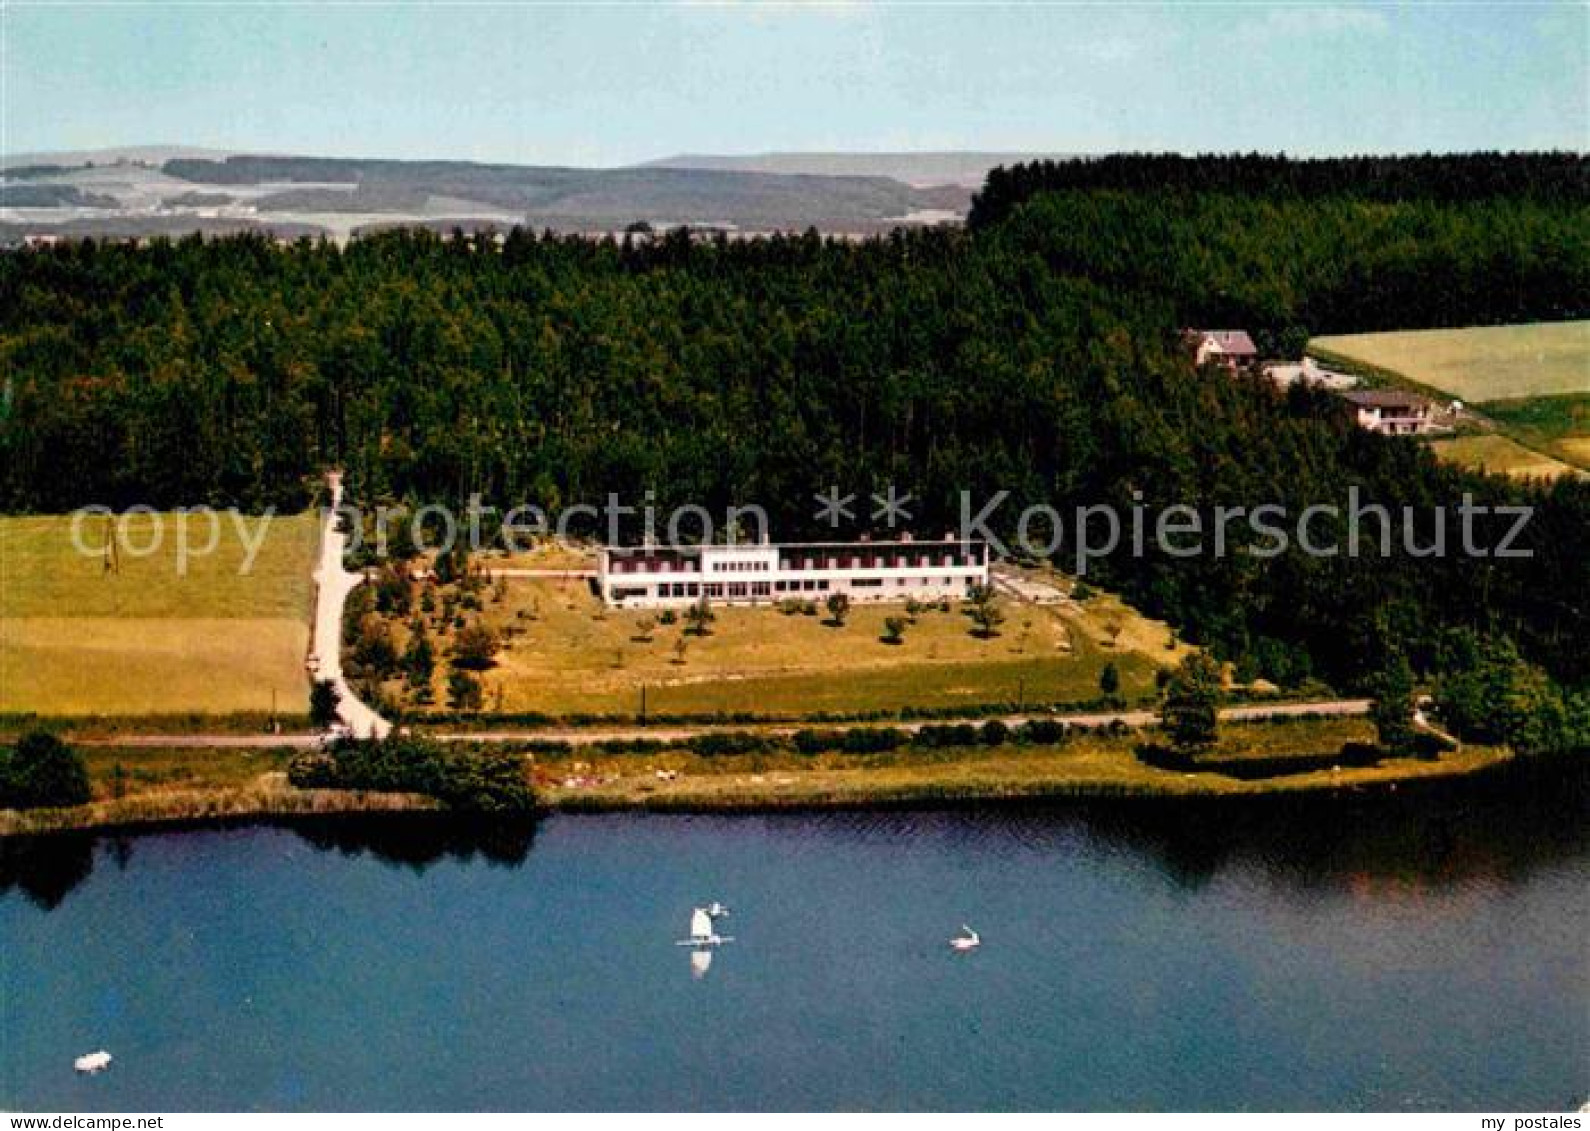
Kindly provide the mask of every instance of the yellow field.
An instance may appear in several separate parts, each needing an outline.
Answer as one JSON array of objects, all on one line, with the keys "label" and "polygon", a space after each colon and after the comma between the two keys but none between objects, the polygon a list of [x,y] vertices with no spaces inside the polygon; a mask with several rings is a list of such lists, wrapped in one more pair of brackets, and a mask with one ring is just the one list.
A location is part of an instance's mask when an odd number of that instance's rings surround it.
[{"label": "yellow field", "polygon": [[[1583,473],[1563,462],[1523,446],[1503,435],[1489,434],[1430,441],[1430,448],[1439,458],[1463,467],[1522,478],[1555,478],[1565,475],[1578,475]],[[1584,441],[1589,449],[1590,441]]]},{"label": "yellow field", "polygon": [[827,615],[788,615],[770,608],[718,607],[709,637],[684,634],[684,622],[643,629],[658,613],[606,609],[582,583],[516,579],[508,585],[506,600],[486,606],[486,622],[523,631],[509,640],[495,667],[482,675],[487,711],[637,714],[643,685],[651,714],[739,712],[801,714],[1014,702],[1086,701],[1099,695],[1098,677],[1106,661],[1114,659],[1122,677],[1122,694],[1133,697],[1151,693],[1156,664],[1172,663],[1178,654],[1165,647],[1166,632],[1128,610],[1100,598],[1102,627],[1089,615],[1063,615],[1051,609],[1004,602],[1007,619],[996,638],[979,639],[958,607],[921,613],[898,646],[882,642],[885,617],[904,615],[902,605],[855,606],[843,627],[826,625]]},{"label": "yellow field", "polygon": [[1590,321],[1432,330],[1320,337],[1309,345],[1400,375],[1420,384],[1473,403],[1590,391]]},{"label": "yellow field", "polygon": [[[104,549],[106,519],[94,517],[79,527],[78,543],[95,551],[85,556],[73,544],[71,519],[61,516],[0,518],[0,713],[127,715],[267,711],[274,705],[286,715],[302,714],[307,700],[306,654],[317,524],[312,514],[275,519],[262,528],[259,519],[247,519],[246,538],[259,546],[247,573],[242,572],[248,551],[230,517],[222,516],[221,537],[213,555],[191,556],[183,566],[172,516],[138,516],[127,522],[114,570],[107,570]],[[208,543],[208,526],[190,523],[189,549]],[[165,520],[163,545],[145,557],[135,552],[151,544],[159,520]]]}]

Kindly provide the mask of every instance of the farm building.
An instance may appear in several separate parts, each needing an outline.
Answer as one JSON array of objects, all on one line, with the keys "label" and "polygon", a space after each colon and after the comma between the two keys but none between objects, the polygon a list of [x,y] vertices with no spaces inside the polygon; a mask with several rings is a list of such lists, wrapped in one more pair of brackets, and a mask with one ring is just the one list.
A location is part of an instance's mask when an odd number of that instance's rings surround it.
[{"label": "farm building", "polygon": [[844,593],[855,601],[896,601],[963,596],[972,585],[988,583],[988,548],[982,542],[953,539],[918,541],[907,538],[900,541],[878,542],[713,545],[674,547],[603,548],[596,581],[603,601],[611,605],[625,607],[683,606],[705,598],[728,604],[770,603],[791,598],[823,600],[831,593]]},{"label": "farm building", "polygon": [[1385,435],[1421,435],[1434,430],[1433,405],[1429,399],[1416,393],[1392,389],[1370,389],[1343,392],[1342,397],[1354,408],[1356,421],[1360,427]]},{"label": "farm building", "polygon": [[1208,330],[1188,329],[1183,331],[1183,340],[1192,355],[1194,364],[1199,367],[1209,364],[1215,364],[1233,371],[1249,368],[1257,359],[1257,350],[1249,334],[1243,330]]}]

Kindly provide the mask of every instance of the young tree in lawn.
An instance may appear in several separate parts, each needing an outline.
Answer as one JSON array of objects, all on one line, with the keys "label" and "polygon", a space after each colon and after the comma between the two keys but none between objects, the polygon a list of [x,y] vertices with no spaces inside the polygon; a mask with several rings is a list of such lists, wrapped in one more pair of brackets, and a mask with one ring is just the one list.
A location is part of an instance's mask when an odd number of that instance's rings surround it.
[{"label": "young tree in lawn", "polygon": [[1205,652],[1195,652],[1184,660],[1171,674],[1165,686],[1161,715],[1161,724],[1175,748],[1186,755],[1214,744],[1218,736],[1218,712],[1221,695],[1221,675],[1219,662]]},{"label": "young tree in lawn", "polygon": [[883,642],[893,645],[902,644],[905,632],[910,622],[905,616],[890,616],[885,618],[884,625],[885,631],[882,637]]},{"label": "young tree in lawn", "polygon": [[965,611],[977,627],[974,634],[986,639],[997,635],[997,627],[1005,621],[1005,614],[998,604],[996,590],[992,584],[976,584],[969,588],[966,595]]},{"label": "young tree in lawn", "polygon": [[402,660],[410,686],[417,687],[428,685],[433,675],[435,666],[435,652],[422,621],[417,621],[411,628],[411,635]]},{"label": "young tree in lawn", "polygon": [[483,703],[483,691],[479,680],[465,670],[454,669],[448,677],[448,701],[450,706],[457,710],[478,711]]},{"label": "young tree in lawn", "polygon": [[1121,684],[1119,671],[1114,661],[1109,661],[1100,672],[1099,687],[1102,695],[1106,702],[1112,704],[1118,703]]},{"label": "young tree in lawn", "polygon": [[687,608],[684,615],[688,626],[687,631],[697,636],[706,636],[710,634],[710,625],[715,621],[716,617],[706,596],[702,596],[700,600]]},{"label": "young tree in lawn", "polygon": [[850,610],[851,601],[848,595],[842,592],[836,592],[828,596],[825,602],[831,624],[836,627],[843,626]]},{"label": "young tree in lawn", "polygon": [[460,630],[455,637],[452,652],[452,665],[456,668],[472,670],[484,670],[493,666],[499,643],[496,634],[486,625],[476,622]]}]

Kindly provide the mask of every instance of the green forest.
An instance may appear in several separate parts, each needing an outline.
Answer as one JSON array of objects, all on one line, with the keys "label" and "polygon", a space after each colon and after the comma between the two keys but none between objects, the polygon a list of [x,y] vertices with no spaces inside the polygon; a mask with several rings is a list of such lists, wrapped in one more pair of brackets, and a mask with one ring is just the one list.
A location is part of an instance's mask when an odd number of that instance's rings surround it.
[{"label": "green forest", "polygon": [[1102,580],[1197,641],[1287,684],[1314,674],[1353,687],[1390,638],[1427,672],[1484,639],[1504,642],[1572,688],[1590,681],[1590,483],[1530,486],[1440,466],[1422,447],[1361,432],[1329,396],[1193,370],[1178,340],[1182,326],[1246,327],[1270,355],[1294,354],[1311,334],[1590,317],[1590,178],[1578,156],[1478,154],[1467,157],[1295,162],[1280,158],[1117,158],[996,170],[963,229],[904,230],[862,242],[806,235],[739,241],[673,235],[622,244],[512,230],[503,238],[393,231],[340,246],[307,240],[283,247],[257,236],[134,245],[88,241],[0,256],[0,508],[57,512],[85,504],[304,506],[322,469],[344,466],[355,501],[534,503],[551,508],[654,491],[657,505],[761,503],[779,539],[834,533],[813,525],[811,495],[835,483],[863,493],[892,484],[916,496],[916,527],[933,533],[956,526],[960,492],[1011,491],[1007,518],[1028,501],[1052,504],[1343,504],[1349,486],[1386,505],[1528,504],[1538,508],[1513,561],[1393,557],[1115,557],[1098,565]]}]

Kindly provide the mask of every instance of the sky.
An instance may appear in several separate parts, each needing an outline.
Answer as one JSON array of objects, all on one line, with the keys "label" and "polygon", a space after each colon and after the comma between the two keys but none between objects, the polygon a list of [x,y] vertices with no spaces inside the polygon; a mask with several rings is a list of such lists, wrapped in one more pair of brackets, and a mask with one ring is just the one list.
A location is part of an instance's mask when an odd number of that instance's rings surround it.
[{"label": "sky", "polygon": [[0,149],[4,154],[171,143],[281,153],[615,166],[678,153],[751,153],[775,150],[1261,150],[1308,154],[1509,148],[1590,149],[1590,8],[1582,3],[1359,5],[1184,3],[1035,5],[695,2],[643,4],[413,3],[22,3],[0,0]]}]

